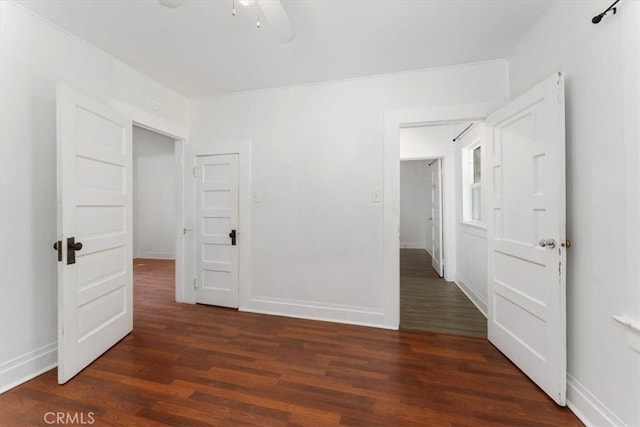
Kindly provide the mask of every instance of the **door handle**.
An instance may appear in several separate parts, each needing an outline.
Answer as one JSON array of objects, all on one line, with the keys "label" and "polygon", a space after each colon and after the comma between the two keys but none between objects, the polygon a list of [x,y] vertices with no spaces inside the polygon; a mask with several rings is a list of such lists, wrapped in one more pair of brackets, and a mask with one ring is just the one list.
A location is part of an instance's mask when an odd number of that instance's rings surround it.
[{"label": "door handle", "polygon": [[236,230],[234,229],[230,232],[229,236],[231,239],[231,245],[236,245]]},{"label": "door handle", "polygon": [[543,239],[538,242],[539,246],[544,248],[547,247],[554,248],[556,247],[556,243],[554,239]]},{"label": "door handle", "polygon": [[84,245],[80,242],[75,242],[75,237],[71,237],[67,239],[67,265],[74,264],[75,264],[76,260],[76,257],[75,252],[81,250],[83,246]]},{"label": "door handle", "polygon": [[57,254],[58,262],[61,262],[63,257],[62,246],[62,242],[61,240],[53,243],[53,249],[57,251]]}]

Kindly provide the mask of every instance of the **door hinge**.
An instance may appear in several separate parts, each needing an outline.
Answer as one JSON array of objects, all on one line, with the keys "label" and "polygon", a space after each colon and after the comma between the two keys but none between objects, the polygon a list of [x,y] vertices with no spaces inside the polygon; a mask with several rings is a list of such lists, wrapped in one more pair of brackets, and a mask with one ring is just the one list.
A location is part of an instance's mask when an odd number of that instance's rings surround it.
[{"label": "door hinge", "polygon": [[193,176],[196,177],[198,176],[199,172],[198,167],[193,167]]},{"label": "door hinge", "polygon": [[197,289],[198,287],[197,279],[194,278],[193,281],[193,285],[194,289]]}]

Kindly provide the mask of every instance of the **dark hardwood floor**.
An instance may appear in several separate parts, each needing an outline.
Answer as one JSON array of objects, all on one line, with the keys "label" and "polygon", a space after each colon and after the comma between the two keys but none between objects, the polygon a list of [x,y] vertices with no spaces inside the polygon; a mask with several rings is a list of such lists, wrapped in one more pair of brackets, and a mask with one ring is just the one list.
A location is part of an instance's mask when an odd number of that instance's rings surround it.
[{"label": "dark hardwood floor", "polygon": [[438,276],[432,266],[431,257],[424,249],[400,249],[400,282],[401,318],[400,325],[401,329],[417,330],[480,337],[487,337],[487,326],[486,319],[455,283],[448,282]]},{"label": "dark hardwood floor", "polygon": [[0,396],[0,426],[45,425],[44,417],[47,412],[84,413],[86,422],[89,412],[96,425],[141,426],[200,426],[215,425],[238,426],[327,426],[331,425],[392,426],[572,426],[581,424],[568,409],[558,407],[485,339],[423,332],[387,330],[239,312],[222,308],[174,303],[173,262],[135,259],[135,330],[66,385],[57,386],[55,369]]}]

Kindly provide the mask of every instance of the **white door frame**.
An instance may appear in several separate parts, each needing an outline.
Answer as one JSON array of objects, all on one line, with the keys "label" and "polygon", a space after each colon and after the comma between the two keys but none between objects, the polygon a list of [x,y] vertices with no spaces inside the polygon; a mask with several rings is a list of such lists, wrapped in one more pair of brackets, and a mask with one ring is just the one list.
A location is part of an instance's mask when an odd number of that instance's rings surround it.
[{"label": "white door frame", "polygon": [[187,129],[164,119],[147,112],[115,100],[113,100],[108,104],[114,109],[132,120],[133,126],[137,126],[174,139],[175,159],[175,167],[174,171],[176,180],[176,203],[175,248],[175,298],[177,302],[187,302],[184,298],[184,273],[185,247],[183,233],[184,215],[183,208],[184,204],[183,199],[184,195],[183,180],[183,165],[184,147],[188,139],[188,133]]},{"label": "white door frame", "polygon": [[[431,179],[431,187],[429,190],[429,195],[432,199],[431,204],[432,208],[430,213],[431,217],[429,229],[431,236],[431,243],[430,254],[432,258],[435,251],[435,240],[433,230],[434,217],[433,198],[433,179]],[[440,197],[440,208],[443,212],[443,203],[445,199],[444,189],[442,183],[442,166],[444,157],[438,157],[431,160],[428,164],[429,170],[435,162],[439,162],[440,168],[440,184],[438,194],[439,199]],[[442,234],[441,251],[443,246],[444,240],[444,219],[441,211],[440,216],[440,221],[439,228]],[[441,263],[444,265],[444,258]]]},{"label": "white door frame", "polygon": [[[432,266],[435,268],[434,262],[437,261],[438,268],[436,270],[437,274],[449,281],[450,274],[445,274],[445,266],[448,270],[448,265],[444,262],[446,245],[445,246],[446,231],[445,226],[448,226],[448,221],[445,225],[445,212],[450,216],[451,210],[456,211],[456,200],[449,197],[445,200],[444,193],[445,182],[443,182],[444,172],[443,163],[444,165],[444,157],[435,159],[435,163],[437,166],[437,177],[438,183],[436,196],[438,201],[438,221],[437,228],[440,235],[436,237],[433,233],[435,220],[434,193],[434,184],[435,180],[432,179],[432,187],[431,191],[432,201],[432,218],[431,222],[432,238]],[[436,241],[439,245],[439,257],[436,261],[435,255]],[[452,199],[455,203],[447,205],[445,210],[445,202]],[[452,165],[448,165],[450,170],[455,174],[456,168]],[[455,158],[455,154],[448,156],[450,161]],[[455,179],[454,182],[448,184],[448,187],[455,186]],[[450,218],[455,218],[455,215]],[[456,193],[454,187],[454,194]],[[455,223],[455,219],[452,221]]]},{"label": "white door frame", "polygon": [[[238,154],[238,196],[239,208],[237,237],[239,261],[238,266],[238,310],[246,310],[249,306],[251,291],[251,244],[252,240],[251,219],[252,192],[251,185],[251,141],[239,141],[235,142],[186,144],[184,154],[183,181],[184,196],[181,200],[181,209],[184,227],[189,230],[195,230],[195,212],[194,208],[195,192],[195,185],[187,185],[188,183],[195,184],[193,174],[193,160],[195,156],[234,154]],[[195,262],[185,262],[183,266],[182,285],[181,290],[182,302],[196,304],[196,296],[192,284],[195,277]],[[184,259],[195,259],[195,237],[193,232],[187,232],[184,239]]]},{"label": "white door frame", "polygon": [[[416,109],[390,111],[384,114],[384,145],[383,160],[384,166],[383,179],[384,183],[383,222],[383,296],[385,317],[384,322],[385,326],[395,329],[399,329],[400,315],[400,279],[399,258],[400,240],[399,232],[400,218],[399,214],[400,174],[399,132],[402,127],[448,122],[484,120],[488,114],[494,111],[504,103],[502,101],[491,103],[467,104]],[[454,225],[445,231],[445,246],[444,263],[448,266],[447,277],[455,277],[455,219],[448,222]],[[455,218],[455,211],[453,211],[450,218]],[[443,157],[436,154],[434,157]]]}]

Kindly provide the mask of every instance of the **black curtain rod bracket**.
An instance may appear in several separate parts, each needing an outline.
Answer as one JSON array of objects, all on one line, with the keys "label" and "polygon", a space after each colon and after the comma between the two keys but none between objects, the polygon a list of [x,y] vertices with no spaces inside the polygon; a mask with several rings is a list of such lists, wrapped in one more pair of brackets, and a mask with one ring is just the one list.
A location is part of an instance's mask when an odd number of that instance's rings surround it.
[{"label": "black curtain rod bracket", "polygon": [[614,16],[617,12],[617,8],[614,6],[621,0],[616,0],[615,2],[608,7],[605,11],[598,15],[597,15],[592,18],[592,23],[594,24],[598,24],[602,19],[609,11],[613,11]]},{"label": "black curtain rod bracket", "polygon": [[455,137],[452,140],[454,143],[462,137],[474,124],[473,122],[469,125],[461,132]]}]

